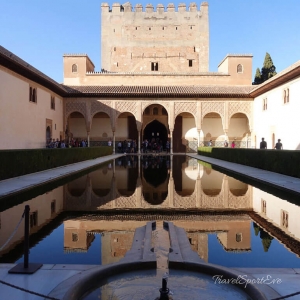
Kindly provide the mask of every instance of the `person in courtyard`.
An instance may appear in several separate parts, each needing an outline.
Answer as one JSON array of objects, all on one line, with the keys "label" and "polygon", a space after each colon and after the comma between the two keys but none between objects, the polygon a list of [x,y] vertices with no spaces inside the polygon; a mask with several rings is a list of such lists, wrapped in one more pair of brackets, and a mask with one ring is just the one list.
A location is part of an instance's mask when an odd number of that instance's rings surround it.
[{"label": "person in courtyard", "polygon": [[260,143],[260,149],[267,149],[267,143],[264,139],[263,137],[262,140]]},{"label": "person in courtyard", "polygon": [[233,140],[231,144],[231,148],[235,148],[236,144],[235,145],[235,140]]},{"label": "person in courtyard", "polygon": [[110,147],[112,146],[112,142],[111,139],[109,139],[108,144],[109,148]]},{"label": "person in courtyard", "polygon": [[224,147],[228,147],[228,145],[229,145],[227,140],[225,140],[224,143]]},{"label": "person in courtyard", "polygon": [[211,140],[208,142],[208,146],[211,147],[212,147],[212,140]]},{"label": "person in courtyard", "polygon": [[278,150],[282,150],[283,148],[283,146],[281,142],[281,139],[278,139],[278,141],[275,146],[274,149]]}]

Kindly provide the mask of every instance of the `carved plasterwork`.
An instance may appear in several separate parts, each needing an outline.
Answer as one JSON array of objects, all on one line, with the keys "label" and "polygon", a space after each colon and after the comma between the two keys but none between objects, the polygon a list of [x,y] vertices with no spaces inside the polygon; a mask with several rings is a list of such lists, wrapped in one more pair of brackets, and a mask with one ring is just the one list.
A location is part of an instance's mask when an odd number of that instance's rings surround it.
[{"label": "carved plasterwork", "polygon": [[202,201],[201,208],[224,208],[224,197],[222,192],[217,196],[213,196],[215,197],[209,196],[203,193],[202,196]]},{"label": "carved plasterwork", "polygon": [[251,120],[252,104],[251,102],[230,102],[228,106],[229,106],[228,109],[229,110],[228,115],[229,120],[235,113],[243,113],[247,116],[249,121]]},{"label": "carved plasterwork", "polygon": [[97,196],[93,191],[91,194],[91,206],[92,208],[101,209],[105,209],[112,208],[112,200],[111,202],[112,197],[111,192],[107,195],[103,197],[101,197]]},{"label": "carved plasterwork", "polygon": [[175,106],[174,111],[174,119],[181,113],[186,112],[191,113],[195,118],[196,120],[197,112],[197,103],[195,102],[175,102],[174,105]]},{"label": "carved plasterwork", "polygon": [[146,108],[151,105],[156,104],[163,106],[167,111],[168,115],[170,114],[169,107],[170,107],[170,103],[168,102],[163,102],[163,104],[157,101],[146,101],[144,102],[143,100],[142,105],[142,114]]},{"label": "carved plasterwork", "polygon": [[93,101],[91,104],[91,116],[93,116],[97,113],[99,112],[103,112],[107,114],[108,116],[112,117],[111,111],[112,103],[111,101]]},{"label": "carved plasterwork", "polygon": [[136,199],[137,197],[135,192],[134,194],[128,197],[121,196],[116,199],[115,202],[115,207],[118,208],[135,208],[137,206],[136,203],[137,202]]},{"label": "carved plasterwork", "polygon": [[203,102],[202,105],[202,119],[204,118],[206,114],[214,112],[219,114],[223,120],[224,118],[224,102]]},{"label": "carved plasterwork", "polygon": [[78,112],[82,113],[85,118],[87,117],[86,114],[86,101],[82,100],[84,101],[74,101],[66,102],[65,111],[65,115],[67,119],[71,113],[74,112]]},{"label": "carved plasterwork", "polygon": [[183,197],[177,194],[175,190],[174,193],[174,207],[179,208],[196,208],[196,191],[194,191],[192,195],[188,197]]},{"label": "carved plasterwork", "polygon": [[135,117],[137,120],[137,102],[135,101],[127,101],[123,100],[125,101],[118,101],[115,103],[116,117],[117,118],[121,113],[128,112],[132,113]]}]

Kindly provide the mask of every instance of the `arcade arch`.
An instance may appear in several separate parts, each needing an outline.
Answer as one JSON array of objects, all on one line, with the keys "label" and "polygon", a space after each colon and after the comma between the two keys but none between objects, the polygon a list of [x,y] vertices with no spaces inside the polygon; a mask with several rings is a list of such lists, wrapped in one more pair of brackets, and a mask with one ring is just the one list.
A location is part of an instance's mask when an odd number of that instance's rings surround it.
[{"label": "arcade arch", "polygon": [[103,112],[98,112],[93,116],[91,124],[90,139],[92,141],[101,141],[99,142],[107,141],[112,138],[113,133],[112,132],[110,116],[107,113]]},{"label": "arcade arch", "polygon": [[241,147],[247,147],[247,140],[251,133],[250,130],[248,117],[243,113],[236,113],[231,116],[229,121],[228,136],[229,140],[232,140],[236,139],[239,143],[239,140],[241,144],[236,146]]},{"label": "arcade arch", "polygon": [[75,139],[86,139],[87,135],[85,118],[83,114],[77,111],[75,111],[70,114],[67,122],[70,133],[70,136],[74,138]]},{"label": "arcade arch", "polygon": [[137,128],[136,119],[134,115],[132,113],[128,112],[124,112],[120,113],[117,119],[117,124],[115,133],[116,141],[123,141],[128,139],[131,140],[138,140],[138,132]]},{"label": "arcade arch", "polygon": [[206,146],[211,139],[212,141],[212,145],[215,146],[223,146],[223,142],[226,138],[224,134],[224,131],[221,117],[218,113],[212,112],[210,112],[204,116],[202,124],[203,140],[204,145]]}]

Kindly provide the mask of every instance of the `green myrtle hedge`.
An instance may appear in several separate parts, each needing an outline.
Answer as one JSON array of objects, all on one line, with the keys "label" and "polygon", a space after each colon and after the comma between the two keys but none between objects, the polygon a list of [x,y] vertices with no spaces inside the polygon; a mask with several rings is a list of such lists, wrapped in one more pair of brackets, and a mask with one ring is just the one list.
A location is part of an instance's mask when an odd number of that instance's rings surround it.
[{"label": "green myrtle hedge", "polygon": [[223,160],[253,167],[282,174],[295,177],[300,178],[300,151],[294,150],[266,150],[256,149],[234,148],[235,149],[230,148],[200,147],[197,154],[209,157]]},{"label": "green myrtle hedge", "polygon": [[112,154],[112,147],[104,146],[106,147],[95,147],[73,148],[38,149],[4,150],[0,150],[0,180],[2,180],[27,174],[41,171],[83,161],[100,157]]}]

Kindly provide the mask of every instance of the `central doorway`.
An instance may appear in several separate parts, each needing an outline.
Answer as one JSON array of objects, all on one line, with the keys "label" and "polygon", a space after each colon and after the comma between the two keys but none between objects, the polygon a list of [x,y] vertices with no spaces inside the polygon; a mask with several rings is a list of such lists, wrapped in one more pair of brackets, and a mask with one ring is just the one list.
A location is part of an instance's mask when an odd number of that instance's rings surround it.
[{"label": "central doorway", "polygon": [[156,141],[157,141],[161,143],[163,147],[164,150],[165,148],[165,146],[168,139],[168,133],[166,127],[160,122],[156,120],[154,120],[148,124],[147,125],[144,129],[143,134],[143,142],[146,138],[149,142]]}]

